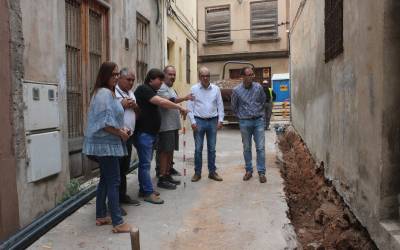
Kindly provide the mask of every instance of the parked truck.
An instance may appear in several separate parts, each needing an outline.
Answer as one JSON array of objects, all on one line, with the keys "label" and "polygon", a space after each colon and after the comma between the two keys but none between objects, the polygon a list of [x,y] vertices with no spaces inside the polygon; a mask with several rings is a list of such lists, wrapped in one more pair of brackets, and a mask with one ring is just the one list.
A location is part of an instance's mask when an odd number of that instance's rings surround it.
[{"label": "parked truck", "polygon": [[231,69],[227,79],[225,79],[227,65],[240,65],[243,67],[248,66],[252,68],[255,74],[255,81],[260,83],[266,90],[271,79],[271,67],[255,68],[252,63],[244,61],[227,61],[223,67],[222,74],[222,78],[215,83],[221,89],[221,93],[224,105],[224,114],[225,112],[224,123],[227,124],[238,124],[238,119],[234,114],[231,107],[231,98],[232,92],[235,87],[240,84],[242,80],[240,74],[240,69]]}]

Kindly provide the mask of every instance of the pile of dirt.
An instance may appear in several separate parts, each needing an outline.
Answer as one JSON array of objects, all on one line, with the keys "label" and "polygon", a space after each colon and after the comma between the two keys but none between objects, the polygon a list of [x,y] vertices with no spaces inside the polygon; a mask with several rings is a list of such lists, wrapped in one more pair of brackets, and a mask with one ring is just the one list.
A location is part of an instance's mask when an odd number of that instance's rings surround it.
[{"label": "pile of dirt", "polygon": [[285,190],[288,201],[289,209],[289,216],[295,228],[298,239],[304,249],[359,249],[368,250],[377,248],[369,236],[367,232],[358,221],[343,201],[329,181],[324,178],[324,171],[323,166],[317,166],[311,155],[299,136],[295,132],[294,130],[289,128],[283,134],[278,136],[280,150],[282,151],[283,157],[281,172],[285,182]]}]

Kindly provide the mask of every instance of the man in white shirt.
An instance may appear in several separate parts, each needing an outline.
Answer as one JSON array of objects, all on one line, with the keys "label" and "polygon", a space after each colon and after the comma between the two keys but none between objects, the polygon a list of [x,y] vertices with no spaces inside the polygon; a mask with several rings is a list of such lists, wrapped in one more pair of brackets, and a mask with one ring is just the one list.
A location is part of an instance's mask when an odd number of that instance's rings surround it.
[{"label": "man in white shirt", "polygon": [[199,69],[199,76],[200,82],[194,85],[191,89],[191,93],[193,96],[193,100],[188,102],[189,117],[192,125],[191,126],[194,134],[195,146],[195,173],[192,178],[192,182],[196,182],[201,179],[202,163],[202,154],[204,138],[205,134],[207,136],[208,166],[209,173],[208,178],[218,181],[222,181],[222,179],[216,172],[215,158],[216,152],[215,148],[216,144],[216,137],[217,129],[222,128],[222,122],[224,118],[224,108],[220,89],[215,85],[210,83],[210,72],[205,66]]},{"label": "man in white shirt", "polygon": [[115,93],[116,97],[120,100],[122,105],[124,109],[124,124],[125,128],[129,130],[130,138],[127,140],[126,144],[128,152],[128,155],[120,159],[120,193],[120,203],[138,206],[140,202],[136,200],[130,198],[127,194],[126,174],[130,166],[131,154],[132,150],[133,138],[133,133],[135,129],[136,117],[136,113],[138,110],[138,106],[136,103],[136,99],[132,90],[134,84],[135,78],[135,72],[127,68],[122,68],[120,72],[120,76],[117,84],[115,88]]}]

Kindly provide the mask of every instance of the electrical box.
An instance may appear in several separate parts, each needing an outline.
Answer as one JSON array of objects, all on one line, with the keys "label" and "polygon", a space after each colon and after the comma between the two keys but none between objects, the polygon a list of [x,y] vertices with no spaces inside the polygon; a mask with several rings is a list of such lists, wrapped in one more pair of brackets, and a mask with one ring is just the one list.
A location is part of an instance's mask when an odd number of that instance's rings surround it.
[{"label": "electrical box", "polygon": [[61,135],[59,131],[53,131],[45,133],[31,134],[26,136],[27,163],[28,169],[28,182],[33,182],[58,173],[61,171],[62,162],[61,161]]},{"label": "electrical box", "polygon": [[24,113],[25,129],[27,131],[39,130],[55,128],[59,128],[60,125],[59,116],[58,88],[57,85],[46,84],[32,83],[24,83],[23,85],[25,109]]}]

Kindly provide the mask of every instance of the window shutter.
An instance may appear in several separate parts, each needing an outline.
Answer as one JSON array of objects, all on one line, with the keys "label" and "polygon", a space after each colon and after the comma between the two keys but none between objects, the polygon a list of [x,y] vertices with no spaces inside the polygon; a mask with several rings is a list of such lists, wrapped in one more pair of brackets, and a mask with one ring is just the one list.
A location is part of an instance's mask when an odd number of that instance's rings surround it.
[{"label": "window shutter", "polygon": [[206,39],[208,43],[217,42],[221,42],[230,41],[230,9],[228,5],[223,7],[212,7],[206,8]]},{"label": "window shutter", "polygon": [[278,18],[277,9],[278,11],[277,0],[273,1],[269,1],[255,2],[251,3],[251,39],[261,39],[276,38],[278,35]]}]

